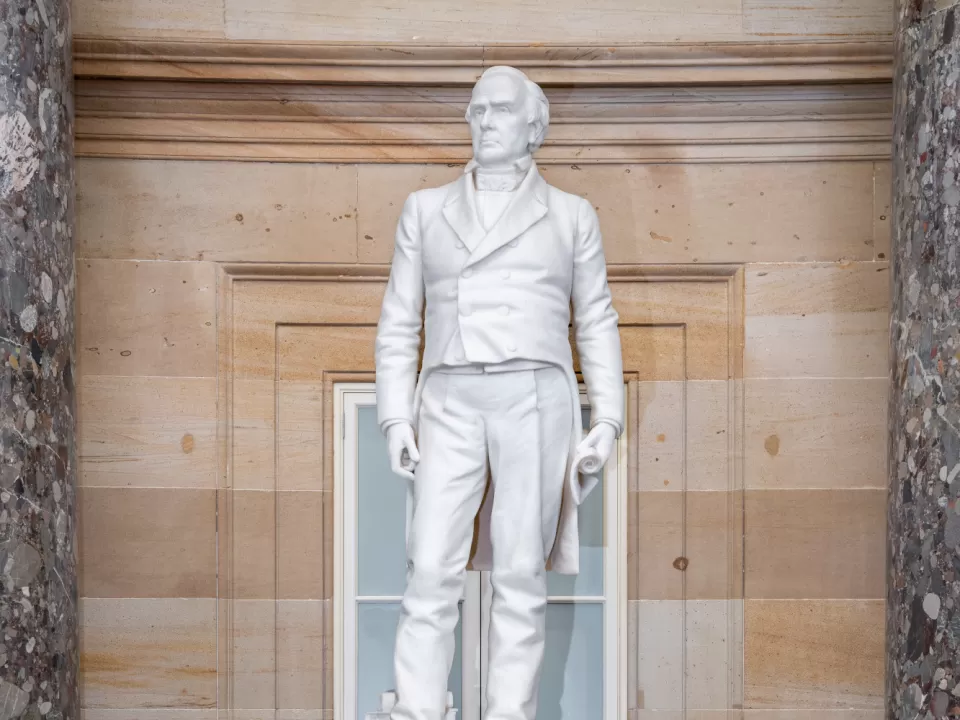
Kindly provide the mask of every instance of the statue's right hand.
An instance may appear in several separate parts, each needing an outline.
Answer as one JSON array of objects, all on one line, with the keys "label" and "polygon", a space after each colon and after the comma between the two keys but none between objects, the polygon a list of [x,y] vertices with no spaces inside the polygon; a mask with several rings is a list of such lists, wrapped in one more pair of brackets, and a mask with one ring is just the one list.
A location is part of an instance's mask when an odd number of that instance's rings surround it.
[{"label": "statue's right hand", "polygon": [[387,441],[391,470],[399,476],[412,480],[414,479],[413,471],[420,459],[419,452],[417,448],[412,424],[405,422],[401,422],[391,426],[387,430]]}]

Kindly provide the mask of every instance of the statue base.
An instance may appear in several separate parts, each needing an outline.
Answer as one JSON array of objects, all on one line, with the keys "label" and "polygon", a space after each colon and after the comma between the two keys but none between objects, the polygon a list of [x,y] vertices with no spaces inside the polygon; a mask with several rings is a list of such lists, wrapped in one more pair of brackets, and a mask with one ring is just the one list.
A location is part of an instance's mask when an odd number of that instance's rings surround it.
[{"label": "statue base", "polygon": [[[378,710],[365,715],[365,720],[389,720],[390,714],[396,703],[396,693],[393,691],[387,691],[380,694],[380,706]],[[456,720],[457,716],[457,709],[452,707],[453,701],[453,696],[451,692],[447,692],[447,697],[445,714],[443,720]]]}]

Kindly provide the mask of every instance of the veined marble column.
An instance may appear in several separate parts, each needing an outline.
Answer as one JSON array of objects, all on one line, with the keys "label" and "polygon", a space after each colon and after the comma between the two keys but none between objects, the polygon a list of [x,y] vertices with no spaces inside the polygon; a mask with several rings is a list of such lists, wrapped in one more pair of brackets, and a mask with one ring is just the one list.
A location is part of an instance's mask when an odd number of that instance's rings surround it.
[{"label": "veined marble column", "polygon": [[957,27],[960,4],[957,0],[898,0],[894,78],[895,114],[893,162],[893,215],[889,474],[887,634],[887,717],[909,720],[960,714],[960,405],[960,178],[960,34]]},{"label": "veined marble column", "polygon": [[77,675],[79,660],[77,632],[75,394],[73,97],[69,0],[5,0],[0,3],[0,720],[15,718],[70,720],[78,718]]}]

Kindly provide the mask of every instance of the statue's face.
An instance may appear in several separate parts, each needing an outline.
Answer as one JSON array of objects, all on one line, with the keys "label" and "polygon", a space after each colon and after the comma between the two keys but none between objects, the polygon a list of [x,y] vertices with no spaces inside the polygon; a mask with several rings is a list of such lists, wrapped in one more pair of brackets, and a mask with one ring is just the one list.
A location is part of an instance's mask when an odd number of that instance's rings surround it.
[{"label": "statue's face", "polygon": [[528,154],[528,149],[534,138],[535,128],[530,121],[526,100],[526,87],[520,80],[505,74],[494,74],[483,78],[475,85],[468,111],[468,118],[471,130],[474,158],[484,167],[508,165]]}]

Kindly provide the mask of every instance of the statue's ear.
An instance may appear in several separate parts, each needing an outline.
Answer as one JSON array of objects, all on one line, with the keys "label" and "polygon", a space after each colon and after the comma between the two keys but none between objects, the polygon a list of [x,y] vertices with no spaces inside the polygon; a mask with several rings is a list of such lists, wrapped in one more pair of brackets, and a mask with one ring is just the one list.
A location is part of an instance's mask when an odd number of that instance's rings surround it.
[{"label": "statue's ear", "polygon": [[533,149],[536,143],[538,135],[540,130],[539,125],[535,120],[529,124],[528,129],[528,148]]}]

